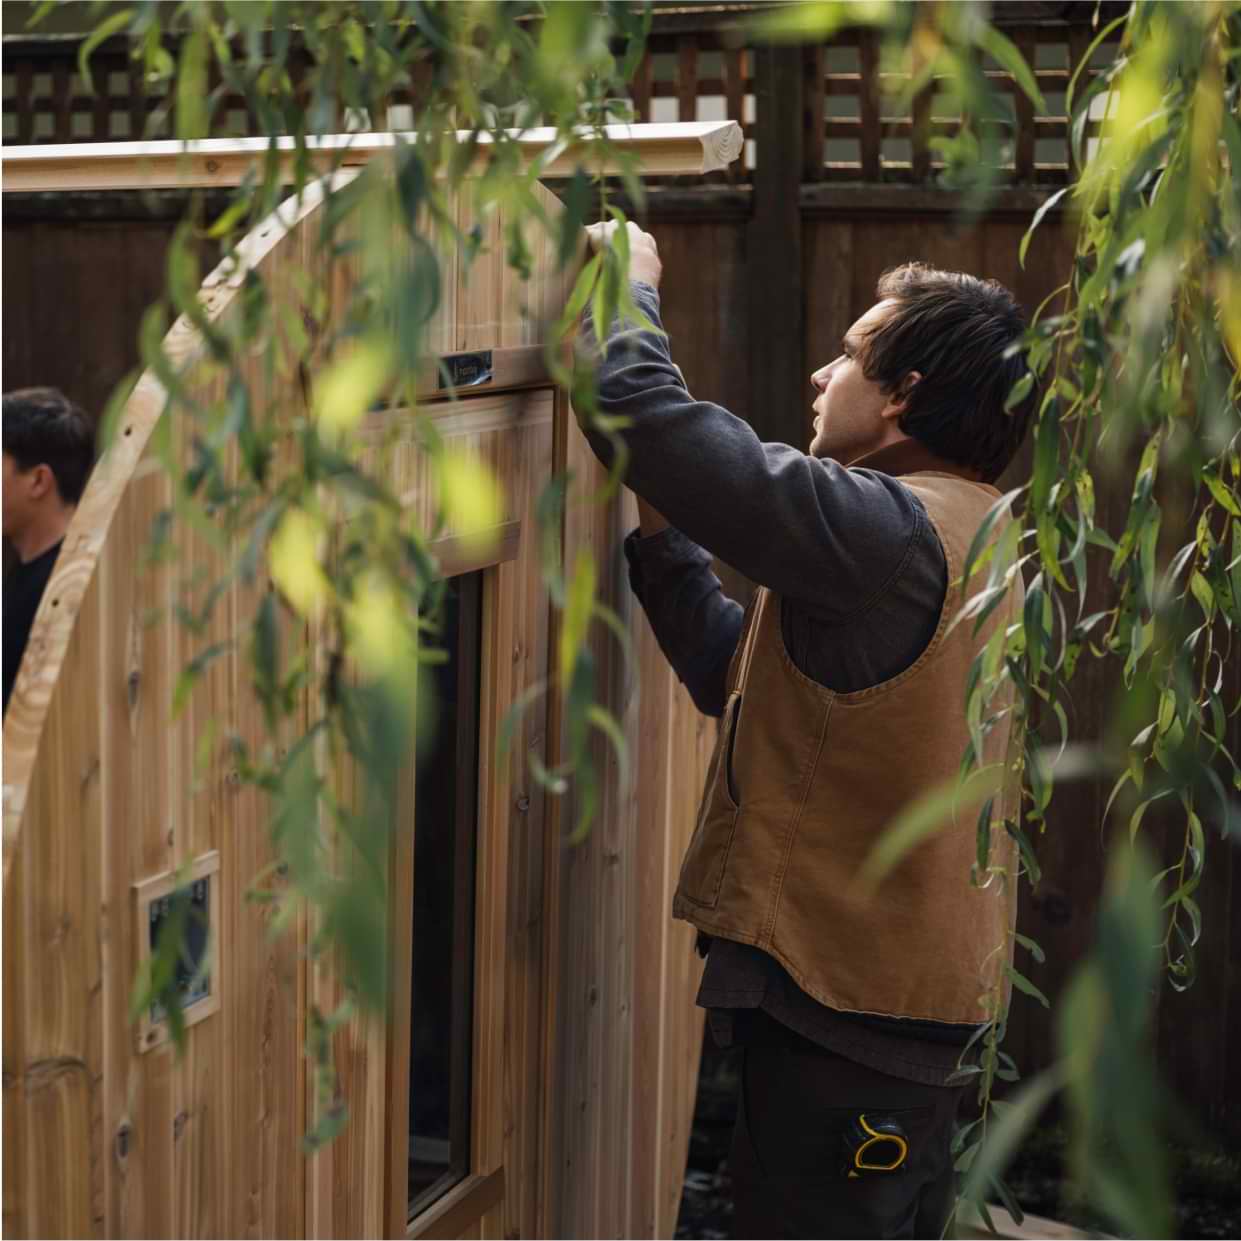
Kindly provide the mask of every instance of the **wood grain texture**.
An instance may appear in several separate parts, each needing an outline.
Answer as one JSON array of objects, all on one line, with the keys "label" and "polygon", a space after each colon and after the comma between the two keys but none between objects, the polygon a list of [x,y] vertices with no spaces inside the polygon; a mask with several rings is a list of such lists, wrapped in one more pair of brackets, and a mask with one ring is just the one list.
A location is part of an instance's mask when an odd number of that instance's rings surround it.
[{"label": "wood grain texture", "polygon": [[689,34],[680,36],[677,42],[677,83],[678,117],[679,122],[696,121],[696,115],[698,91],[698,44],[696,35]]},{"label": "wood grain texture", "polygon": [[826,60],[826,49],[822,44],[803,47],[804,96],[806,111],[806,130],[804,140],[802,183],[819,181],[823,178],[826,153],[826,96],[823,88]]},{"label": "wood grain texture", "polygon": [[745,298],[750,320],[749,410],[752,422],[764,439],[789,441],[794,433],[791,424],[804,384],[801,353],[804,309],[801,293],[803,229],[797,194],[803,170],[803,131],[801,126],[805,81],[802,49],[795,47],[769,47],[753,50],[757,119],[757,167],[754,174],[753,213],[746,234],[748,287]]},{"label": "wood grain texture", "polygon": [[[669,1236],[674,1228],[686,1163],[703,1014],[693,1005],[698,972],[690,928],[670,921],[671,894],[692,826],[713,737],[712,722],[699,716],[663,658],[626,584],[620,540],[636,523],[632,499],[604,506],[585,503],[605,477],[574,427],[564,428],[564,460],[580,482],[565,528],[566,563],[587,549],[600,565],[599,600],[618,614],[630,633],[634,658],[626,663],[614,638],[600,626],[591,643],[598,682],[627,739],[628,771],[623,770],[600,736],[593,752],[602,776],[599,821],[583,843],[558,849],[554,891],[557,911],[554,1060],[548,1163],[558,1195],[551,1203],[545,1236]],[[563,807],[562,837],[574,824],[577,802],[572,796]]]},{"label": "wood grain texture", "polygon": [[[148,560],[150,532],[173,492],[151,449],[166,394],[149,374],[139,381],[79,509],[34,627],[5,727],[5,1133],[16,1155],[4,1162],[4,1225],[13,1236],[399,1236],[406,1232],[403,1133],[408,1125],[408,1022],[355,1015],[335,1035],[340,1094],[352,1117],[342,1136],[309,1160],[298,1145],[318,1108],[304,1046],[309,1005],[330,1011],[344,994],[329,960],[308,961],[309,923],[273,938],[271,904],[246,899],[252,884],[279,892],[265,804],[209,733],[234,734],[253,749],[294,739],[266,737],[243,655],[259,599],[258,586],[227,589],[199,634],[173,621],[173,604],[195,600],[229,553],[192,528],[178,533],[175,557]],[[471,1177],[487,1191],[463,1196],[441,1224],[465,1236],[546,1236],[549,1221],[582,1212],[593,1234],[618,1234],[641,1215],[650,1233],[671,1228],[684,1164],[700,1018],[692,1006],[692,978],[663,935],[640,961],[636,928],[651,921],[638,896],[638,820],[663,841],[671,814],[663,793],[608,770],[603,820],[584,849],[565,855],[556,817],[527,766],[531,754],[550,764],[557,743],[544,705],[525,716],[506,757],[496,750],[497,725],[516,697],[545,677],[554,647],[550,603],[540,577],[536,501],[566,452],[572,418],[562,397],[524,389],[422,404],[446,442],[487,464],[501,483],[505,503],[490,552],[471,548],[471,530],[444,526],[433,549],[450,569],[484,571],[474,1014],[474,1108]],[[133,886],[209,854],[219,856],[218,1009],[188,1029],[182,1055],[165,1046],[137,1049],[127,1007],[143,924],[134,918]],[[430,336],[440,350],[499,349],[501,383],[547,383],[529,354],[564,301],[571,272],[555,272],[547,239],[531,234],[537,276],[523,286],[503,270],[502,220],[486,229],[495,246],[468,271],[457,261]],[[356,275],[347,266],[327,273],[313,243],[317,194],[264,223],[242,244],[246,262],[275,299],[295,306],[306,276],[326,282],[337,309]],[[597,1181],[587,1210],[578,1184],[547,1169],[557,1105],[564,1096],[559,1032],[591,1027],[588,1130]],[[407,410],[367,415],[359,449],[425,526],[434,512],[432,480]],[[606,598],[636,623],[617,556],[632,504],[570,507],[561,536],[568,546],[593,546],[606,568]],[[655,711],[671,689],[667,668],[628,666],[603,642],[601,690],[639,751],[641,686],[653,674]],[[649,1114],[657,1134],[613,1122],[634,1111],[637,1031],[678,1087]],[[701,733],[648,713],[643,726],[662,737],[661,768],[702,766]],[[179,320],[165,343],[202,399],[218,395],[221,376],[198,364],[198,336]],[[391,925],[409,924],[410,834],[397,835],[390,863]],[[202,282],[202,304],[219,324],[232,315],[241,273],[216,270]],[[216,642],[224,644],[178,716],[170,708],[181,668]],[[393,1010],[407,1006],[411,937],[393,933]],[[173,456],[189,457],[193,427],[182,419],[170,427]],[[358,797],[360,774],[344,765],[333,776],[342,799]],[[664,922],[672,871],[649,877]],[[592,885],[565,895],[568,877],[592,868]],[[285,381],[247,362],[255,388]],[[668,857],[693,820],[680,806]],[[574,455],[585,472],[594,469],[574,428]],[[308,693],[299,712],[303,728],[318,713]],[[278,449],[276,470],[294,466],[288,445]],[[548,920],[550,876],[562,910]],[[290,395],[281,412],[297,413],[300,395]]]},{"label": "wood grain texture", "polygon": [[880,96],[878,41],[873,31],[862,31],[859,36],[860,76],[859,87],[859,100],[861,156],[860,161],[862,180],[876,183],[880,178],[882,167],[880,124],[881,109]]}]

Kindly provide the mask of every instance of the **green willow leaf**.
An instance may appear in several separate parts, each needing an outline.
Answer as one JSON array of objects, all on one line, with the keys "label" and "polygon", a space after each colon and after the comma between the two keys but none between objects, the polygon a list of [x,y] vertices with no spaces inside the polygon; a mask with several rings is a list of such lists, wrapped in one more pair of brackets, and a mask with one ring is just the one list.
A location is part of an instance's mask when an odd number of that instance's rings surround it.
[{"label": "green willow leaf", "polygon": [[108,39],[126,30],[133,20],[134,12],[133,8],[126,8],[111,14],[99,22],[82,43],[78,51],[78,68],[88,94],[94,94],[95,90],[91,70],[91,57],[97,48]]},{"label": "green willow leaf", "polygon": [[1065,1076],[1062,1067],[1054,1066],[1028,1081],[1012,1100],[1012,1105],[993,1128],[988,1140],[970,1165],[961,1196],[972,1204],[982,1204],[996,1177],[1001,1175],[1016,1153],[1023,1138],[1032,1128],[1049,1102],[1063,1087]]},{"label": "green willow leaf", "polygon": [[961,579],[963,591],[970,583],[974,569],[998,522],[1003,518],[1010,517],[1012,504],[1026,489],[1024,485],[1008,491],[994,502],[988,510],[972,540],[965,560]]},{"label": "green willow leaf", "polygon": [[1214,498],[1231,516],[1241,518],[1241,506],[1234,495],[1219,476],[1211,471],[1207,471],[1203,473],[1203,480]]},{"label": "green willow leaf", "polygon": [[1037,1000],[1043,1007],[1050,1010],[1051,1005],[1045,994],[1032,982],[1012,966],[1005,966],[1006,975],[1017,989]]},{"label": "green willow leaf", "polygon": [[979,37],[980,46],[1013,76],[1014,80],[1041,115],[1047,111],[1046,102],[1039,88],[1032,69],[1014,43],[993,26],[988,24],[983,27]]},{"label": "green willow leaf", "polygon": [[568,584],[568,591],[559,642],[559,672],[563,681],[568,684],[581,647],[585,641],[591,617],[594,610],[597,579],[595,560],[586,548],[579,550],[572,577]]},{"label": "green willow leaf", "polygon": [[[1019,824],[1012,820],[1005,820],[1005,830],[1017,843],[1026,875],[1033,890],[1038,888],[1041,878],[1041,867],[1032,843],[1028,835]],[[1026,942],[1019,934],[1017,939],[1029,948],[1033,941]],[[1037,959],[1042,963],[1041,948],[1035,954]]]},{"label": "green willow leaf", "polygon": [[971,813],[984,802],[998,793],[1003,785],[1005,773],[1003,764],[991,764],[975,771],[962,782],[955,776],[930,790],[904,810],[885,830],[872,848],[858,874],[856,885],[861,892],[873,894],[885,876],[928,836]]},{"label": "green willow leaf", "polygon": [[1032,218],[1031,222],[1019,245],[1018,256],[1020,265],[1024,268],[1028,248],[1035,232],[1048,214],[1070,191],[1072,187],[1066,186],[1052,193],[1037,210]]},{"label": "green willow leaf", "polygon": [[1028,373],[1020,377],[1005,399],[1004,407],[1005,411],[1011,411],[1023,403],[1033,389],[1034,381],[1033,374]]},{"label": "green willow leaf", "polygon": [[204,31],[195,30],[183,42],[177,79],[176,134],[180,140],[204,139],[209,133],[207,70],[210,43]]},{"label": "green willow leaf", "polygon": [[1019,944],[1027,949],[1038,963],[1041,964],[1045,962],[1046,958],[1043,950],[1037,942],[1030,938],[1018,933],[1014,933],[1014,938]]}]

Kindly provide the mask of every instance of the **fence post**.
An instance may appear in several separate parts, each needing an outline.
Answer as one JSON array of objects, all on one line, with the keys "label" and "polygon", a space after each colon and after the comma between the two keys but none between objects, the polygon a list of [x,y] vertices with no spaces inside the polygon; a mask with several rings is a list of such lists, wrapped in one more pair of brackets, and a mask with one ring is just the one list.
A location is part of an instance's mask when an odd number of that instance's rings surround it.
[{"label": "fence post", "polygon": [[804,448],[808,441],[810,393],[804,359],[804,285],[802,267],[802,229],[799,193],[804,157],[804,74],[801,48],[795,47],[757,47],[752,50],[756,117],[757,161],[753,182],[753,212],[748,226],[746,252],[750,366],[747,416],[761,438],[786,442]]}]

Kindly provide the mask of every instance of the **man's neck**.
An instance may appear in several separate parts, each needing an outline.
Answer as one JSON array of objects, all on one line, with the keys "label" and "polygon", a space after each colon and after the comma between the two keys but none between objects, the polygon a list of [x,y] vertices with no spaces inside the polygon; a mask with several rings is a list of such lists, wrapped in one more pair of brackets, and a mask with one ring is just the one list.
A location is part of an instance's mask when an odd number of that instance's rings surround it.
[{"label": "man's neck", "polygon": [[21,563],[28,563],[42,555],[62,540],[75,510],[75,506],[61,506],[33,518],[20,533],[12,535],[10,541]]},{"label": "man's neck", "polygon": [[970,481],[981,481],[977,472],[968,468],[946,460],[915,439],[907,437],[870,451],[849,462],[849,467],[870,469],[896,477],[917,472],[934,472],[954,475]]}]

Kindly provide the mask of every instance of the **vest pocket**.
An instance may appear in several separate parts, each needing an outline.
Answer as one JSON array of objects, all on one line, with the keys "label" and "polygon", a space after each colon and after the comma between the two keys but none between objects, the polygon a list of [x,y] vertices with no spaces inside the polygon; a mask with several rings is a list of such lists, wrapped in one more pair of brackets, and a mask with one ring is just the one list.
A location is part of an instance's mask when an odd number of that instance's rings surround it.
[{"label": "vest pocket", "polygon": [[679,894],[692,903],[713,909],[718,903],[721,884],[736,827],[740,809],[735,797],[730,771],[734,740],[741,703],[741,692],[734,691],[727,701],[721,728],[711,763],[696,828],[682,864],[678,887]]}]

